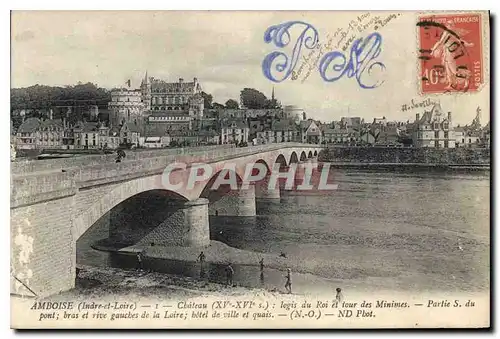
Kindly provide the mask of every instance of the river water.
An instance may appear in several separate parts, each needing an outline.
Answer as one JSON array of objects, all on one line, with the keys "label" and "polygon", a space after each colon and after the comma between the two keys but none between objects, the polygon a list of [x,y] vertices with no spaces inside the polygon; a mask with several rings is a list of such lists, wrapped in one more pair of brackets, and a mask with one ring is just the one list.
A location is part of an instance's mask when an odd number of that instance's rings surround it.
[{"label": "river water", "polygon": [[[257,218],[210,217],[211,238],[240,249],[277,254],[282,252],[300,263],[303,274],[294,274],[294,291],[329,290],[339,287],[369,291],[375,289],[422,292],[427,291],[476,292],[489,290],[490,240],[490,172],[462,173],[407,173],[330,169],[330,175],[338,186],[337,190],[315,195],[283,195],[279,203],[257,203]],[[78,242],[77,259],[80,264],[102,266],[107,265],[131,268],[135,266],[135,257],[124,258],[91,249],[90,244],[104,237],[104,233],[94,229]],[[235,267],[235,282],[245,286],[283,289],[284,273],[276,270],[266,270],[264,277],[260,276],[258,265]],[[153,270],[169,273],[198,276],[198,263],[156,261],[148,263]],[[223,267],[211,264],[206,275],[211,281],[224,281]]]}]

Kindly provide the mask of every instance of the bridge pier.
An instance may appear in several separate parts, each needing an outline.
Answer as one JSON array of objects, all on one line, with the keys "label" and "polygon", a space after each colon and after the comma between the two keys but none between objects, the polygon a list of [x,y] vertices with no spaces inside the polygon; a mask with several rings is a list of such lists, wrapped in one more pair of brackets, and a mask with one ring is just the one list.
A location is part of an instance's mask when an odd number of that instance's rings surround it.
[{"label": "bridge pier", "polygon": [[255,191],[255,184],[250,184],[248,188],[244,189],[232,190],[223,196],[218,200],[209,205],[209,214],[219,216],[240,216],[245,217],[252,216],[256,216]]},{"label": "bridge pier", "polygon": [[276,183],[275,187],[269,187],[270,175],[269,175],[257,183],[255,185],[255,196],[257,200],[264,200],[262,201],[271,200],[275,200],[279,201],[280,197],[280,191],[278,181],[276,181]]},{"label": "bridge pier", "polygon": [[187,232],[185,239],[185,246],[201,247],[210,245],[210,238],[209,223],[208,210],[209,200],[204,198],[200,198],[193,201],[186,202],[183,209],[184,215],[184,221]]}]

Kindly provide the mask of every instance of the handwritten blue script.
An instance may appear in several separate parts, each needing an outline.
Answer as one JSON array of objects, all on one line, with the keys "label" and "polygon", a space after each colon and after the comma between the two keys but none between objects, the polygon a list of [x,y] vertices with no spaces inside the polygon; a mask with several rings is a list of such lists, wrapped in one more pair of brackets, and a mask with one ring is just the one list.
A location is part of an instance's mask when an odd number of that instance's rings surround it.
[{"label": "handwritten blue script", "polygon": [[[364,38],[358,39],[351,45],[349,61],[343,53],[336,51],[330,52],[324,55],[319,64],[319,71],[322,78],[328,82],[334,82],[346,75],[349,78],[355,77],[360,87],[366,89],[372,89],[381,85],[385,81],[380,81],[368,86],[363,79],[366,72],[369,75],[378,68],[383,71],[386,66],[382,63],[374,60],[381,54],[382,36],[378,33],[373,33]],[[330,72],[330,76],[326,74]]]},{"label": "handwritten blue script", "polygon": [[301,33],[297,39],[290,56],[285,53],[280,51],[275,51],[267,55],[263,61],[262,66],[264,75],[270,80],[277,83],[287,79],[290,75],[296,66],[303,46],[308,49],[312,49],[316,47],[318,43],[318,32],[313,26],[305,22],[299,21],[291,21],[280,24],[271,26],[265,31],[264,38],[265,43],[273,42],[276,47],[285,48],[291,41],[290,29],[294,26],[303,28]]}]

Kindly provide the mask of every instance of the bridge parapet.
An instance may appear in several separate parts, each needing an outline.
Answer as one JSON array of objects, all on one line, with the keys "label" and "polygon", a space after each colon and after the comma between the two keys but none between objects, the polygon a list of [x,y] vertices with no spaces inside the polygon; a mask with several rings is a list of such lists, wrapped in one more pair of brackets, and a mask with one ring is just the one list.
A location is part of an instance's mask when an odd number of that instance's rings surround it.
[{"label": "bridge parapet", "polygon": [[[11,163],[11,172],[15,175],[21,175],[36,172],[65,169],[76,167],[99,165],[105,163],[115,163],[116,158],[116,154],[109,154],[107,155],[84,155],[61,159],[39,160],[18,160]],[[162,156],[175,155],[190,154],[194,152],[201,152],[213,150],[228,149],[234,149],[235,145],[229,144],[227,145],[223,145],[205,146],[185,148],[165,149],[143,150],[134,150],[126,151],[126,160],[134,160]]]},{"label": "bridge parapet", "polygon": [[[295,143],[278,143],[238,148],[234,147],[221,147],[181,149],[175,154],[167,154],[163,152],[151,153],[146,152],[149,156],[142,157],[142,152],[135,153],[132,157],[127,156],[122,162],[116,164],[114,154],[111,161],[102,157],[90,156],[88,160],[70,159],[56,159],[57,167],[44,171],[26,172],[13,172],[11,183],[11,208],[18,206],[75,194],[79,189],[147,176],[162,174],[167,165],[177,162],[181,162],[189,165],[195,163],[209,163],[239,157],[288,148],[300,149],[305,148],[319,148],[318,145]],[[24,167],[24,169],[36,169],[38,165]],[[75,160],[61,163],[59,160]],[[52,168],[43,164],[41,168]],[[37,162],[50,162],[51,159]]]}]

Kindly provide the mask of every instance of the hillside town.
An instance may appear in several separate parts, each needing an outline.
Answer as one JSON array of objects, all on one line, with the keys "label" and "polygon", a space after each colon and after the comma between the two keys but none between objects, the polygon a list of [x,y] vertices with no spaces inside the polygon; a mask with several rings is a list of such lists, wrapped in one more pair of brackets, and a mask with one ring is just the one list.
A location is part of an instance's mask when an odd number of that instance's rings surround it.
[{"label": "hillside town", "polygon": [[[181,78],[174,82],[149,77],[147,71],[138,89],[131,88],[129,80],[128,86],[111,90],[110,99],[105,108],[90,104],[83,105],[85,111],[81,120],[75,121],[74,116],[75,104],[49,106],[37,110],[36,117],[33,108],[28,107],[13,109],[11,113],[11,143],[16,151],[31,150],[113,150],[121,148],[159,148],[227,144],[239,146],[292,142],[333,145],[375,147],[490,148],[490,123],[481,125],[481,109],[477,107],[476,116],[470,124],[462,126],[453,123],[453,112],[448,111],[438,103],[417,112],[413,121],[390,121],[384,116],[366,120],[360,117],[342,117],[339,121],[323,122],[307,117],[305,110],[294,105],[282,105],[275,97],[274,87],[268,105],[264,108],[249,108],[243,94],[239,103],[233,100],[231,105],[214,104],[207,108],[201,85],[197,78],[187,81]],[[13,126],[12,117],[20,120],[19,126]]]}]

